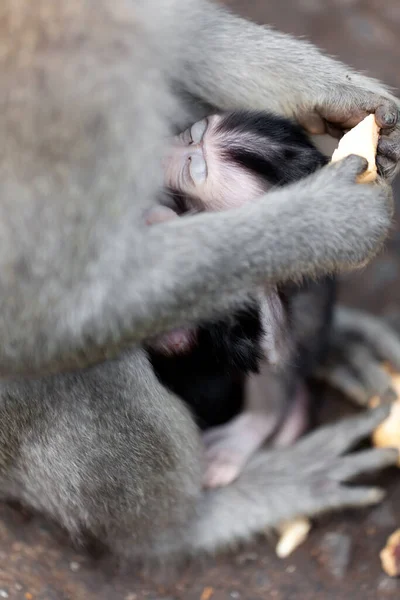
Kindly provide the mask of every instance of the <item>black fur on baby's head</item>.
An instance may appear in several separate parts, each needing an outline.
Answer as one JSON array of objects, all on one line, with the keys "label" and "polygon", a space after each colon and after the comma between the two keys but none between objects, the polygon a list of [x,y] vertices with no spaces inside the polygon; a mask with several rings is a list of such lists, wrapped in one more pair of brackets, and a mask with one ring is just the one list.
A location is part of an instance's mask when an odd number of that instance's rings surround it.
[{"label": "black fur on baby's head", "polygon": [[325,165],[329,161],[315,146],[301,127],[290,120],[270,113],[247,111],[240,110],[224,114],[216,129],[216,133],[220,135],[220,148],[222,159],[232,162],[262,178],[270,185],[281,186],[300,180]]}]

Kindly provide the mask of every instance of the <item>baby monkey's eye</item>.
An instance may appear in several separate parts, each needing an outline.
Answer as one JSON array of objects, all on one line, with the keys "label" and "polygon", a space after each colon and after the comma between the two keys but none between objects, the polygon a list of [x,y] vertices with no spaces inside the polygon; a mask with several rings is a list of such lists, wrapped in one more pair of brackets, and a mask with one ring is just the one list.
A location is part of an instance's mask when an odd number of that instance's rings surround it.
[{"label": "baby monkey's eye", "polygon": [[190,134],[192,141],[194,144],[198,144],[202,141],[204,134],[206,131],[208,126],[208,122],[206,118],[202,120],[193,124],[190,130]]},{"label": "baby monkey's eye", "polygon": [[204,183],[206,179],[207,175],[207,169],[206,164],[204,159],[202,155],[195,154],[190,157],[189,166],[189,173],[192,180],[195,185],[200,185]]}]

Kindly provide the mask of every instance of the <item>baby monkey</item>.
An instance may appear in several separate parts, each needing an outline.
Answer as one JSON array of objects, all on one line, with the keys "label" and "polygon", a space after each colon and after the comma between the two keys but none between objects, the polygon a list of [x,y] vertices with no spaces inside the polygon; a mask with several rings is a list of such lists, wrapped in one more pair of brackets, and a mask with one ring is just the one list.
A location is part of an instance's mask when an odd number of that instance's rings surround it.
[{"label": "baby monkey", "polygon": [[[185,400],[200,419],[200,425],[214,425],[204,432],[207,464],[204,481],[205,485],[211,487],[226,485],[236,478],[251,455],[267,440],[273,438],[276,445],[292,444],[308,425],[309,409],[304,381],[321,359],[327,338],[334,301],[334,280],[326,278],[318,283],[311,282],[279,288],[267,286],[251,291],[252,299],[243,309],[218,322],[174,330],[149,343],[149,352],[154,368],[161,381]],[[255,202],[273,187],[289,184],[309,175],[328,162],[298,126],[286,119],[268,113],[236,111],[231,113],[210,116],[196,123],[175,138],[164,161],[165,183],[174,200],[174,207],[159,207],[148,214],[147,223],[152,224],[199,211],[220,211],[235,208],[249,202]],[[244,405],[242,410],[232,418],[232,409],[238,411],[242,399]]]}]

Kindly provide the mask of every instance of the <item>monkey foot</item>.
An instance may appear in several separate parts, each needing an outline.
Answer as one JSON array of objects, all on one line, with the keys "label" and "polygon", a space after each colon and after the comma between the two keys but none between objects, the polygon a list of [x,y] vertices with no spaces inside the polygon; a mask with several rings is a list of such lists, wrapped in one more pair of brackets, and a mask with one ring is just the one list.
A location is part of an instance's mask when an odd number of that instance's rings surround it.
[{"label": "monkey foot", "polygon": [[378,317],[368,313],[338,305],[335,311],[335,316],[333,330],[330,341],[329,353],[326,361],[315,375],[339,390],[357,405],[364,407],[377,395],[383,402],[391,402],[398,396],[393,386],[393,373],[400,372],[400,322],[399,313],[390,314],[384,317]]},{"label": "monkey foot", "polygon": [[207,464],[203,478],[203,483],[204,487],[211,488],[227,486],[237,478],[242,470],[245,462],[240,454],[236,454],[233,452],[226,451],[222,449],[213,451],[212,456],[206,456]]}]

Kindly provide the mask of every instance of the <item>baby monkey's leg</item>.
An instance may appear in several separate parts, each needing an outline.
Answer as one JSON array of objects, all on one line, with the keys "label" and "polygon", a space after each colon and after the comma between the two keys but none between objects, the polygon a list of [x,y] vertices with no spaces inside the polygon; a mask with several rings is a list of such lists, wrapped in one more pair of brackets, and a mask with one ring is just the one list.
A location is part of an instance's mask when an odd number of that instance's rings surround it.
[{"label": "baby monkey's leg", "polygon": [[284,408],[284,400],[280,377],[276,377],[272,366],[264,359],[261,364],[259,373],[248,375],[245,384],[244,400],[245,404],[243,412],[224,425],[209,429],[203,435],[205,450],[206,465],[203,482],[206,487],[217,487],[227,485],[237,478],[250,458],[260,446],[275,433],[281,421]]},{"label": "baby monkey's leg", "polygon": [[276,434],[273,441],[273,446],[278,447],[286,447],[295,443],[308,429],[310,421],[309,417],[310,413],[309,392],[305,383],[300,379],[296,385],[294,395],[285,419],[284,419],[280,428]]},{"label": "baby monkey's leg", "polygon": [[270,365],[264,360],[259,373],[248,376],[246,384],[245,407],[242,413],[223,426],[211,428],[202,435],[206,448],[206,467],[203,482],[206,487],[217,487],[227,485],[236,479],[251,456],[269,439],[273,438],[273,446],[278,447],[291,446],[309,427],[309,394],[304,382],[297,382],[294,393],[288,397],[284,372],[278,375],[272,371]]},{"label": "baby monkey's leg", "polygon": [[305,419],[303,394],[298,395],[299,404],[297,408],[297,393],[290,403],[289,421],[286,427],[286,414],[289,408],[288,401],[293,395],[294,381],[291,369],[286,367],[291,351],[291,342],[286,320],[286,313],[276,290],[263,290],[260,294],[261,319],[264,332],[262,343],[264,357],[257,372],[246,376],[244,388],[244,411],[226,424],[206,431],[203,437],[206,448],[206,466],[203,483],[208,487],[227,485],[237,478],[247,461],[263,443],[279,431],[280,425],[284,423],[283,439],[296,439],[296,432],[302,433]]}]

